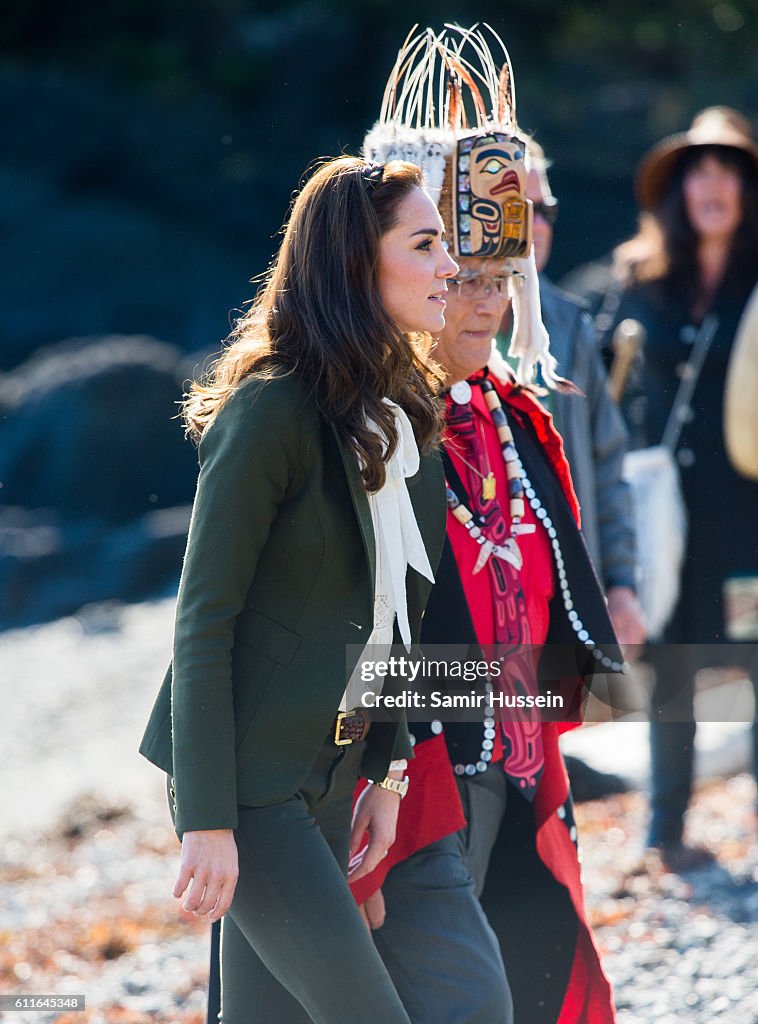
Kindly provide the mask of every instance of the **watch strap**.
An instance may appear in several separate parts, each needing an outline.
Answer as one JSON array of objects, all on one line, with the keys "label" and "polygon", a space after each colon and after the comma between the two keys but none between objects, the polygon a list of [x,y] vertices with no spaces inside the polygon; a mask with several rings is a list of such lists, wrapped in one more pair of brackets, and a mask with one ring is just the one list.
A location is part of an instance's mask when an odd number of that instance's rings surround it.
[{"label": "watch strap", "polygon": [[406,775],[405,778],[401,780],[386,777],[380,781],[374,783],[375,785],[398,795],[402,800],[408,791],[409,783],[409,779]]}]

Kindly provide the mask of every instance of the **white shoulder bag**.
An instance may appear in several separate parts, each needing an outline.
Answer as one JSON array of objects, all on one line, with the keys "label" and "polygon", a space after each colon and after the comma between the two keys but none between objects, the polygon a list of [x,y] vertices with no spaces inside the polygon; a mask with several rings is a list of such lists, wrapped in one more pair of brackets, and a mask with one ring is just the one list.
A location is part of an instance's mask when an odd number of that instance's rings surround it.
[{"label": "white shoulder bag", "polygon": [[647,619],[649,639],[654,640],[660,637],[673,612],[679,597],[681,570],[686,548],[687,530],[687,512],[682,492],[678,466],[674,454],[707,353],[718,326],[718,318],[708,315],[701,325],[694,340],[691,356],[685,367],[660,444],[630,452],[625,456],[623,474],[630,486],[633,498],[637,549],[637,584],[638,596]]}]

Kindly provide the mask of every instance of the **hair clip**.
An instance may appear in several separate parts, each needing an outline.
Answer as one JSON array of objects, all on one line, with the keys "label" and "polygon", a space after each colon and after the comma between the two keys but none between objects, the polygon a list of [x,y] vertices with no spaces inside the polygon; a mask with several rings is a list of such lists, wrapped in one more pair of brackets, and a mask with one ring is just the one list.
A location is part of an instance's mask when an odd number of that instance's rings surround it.
[{"label": "hair clip", "polygon": [[362,167],[361,172],[362,178],[368,183],[373,186],[379,184],[382,180],[385,168],[384,164],[368,162]]}]

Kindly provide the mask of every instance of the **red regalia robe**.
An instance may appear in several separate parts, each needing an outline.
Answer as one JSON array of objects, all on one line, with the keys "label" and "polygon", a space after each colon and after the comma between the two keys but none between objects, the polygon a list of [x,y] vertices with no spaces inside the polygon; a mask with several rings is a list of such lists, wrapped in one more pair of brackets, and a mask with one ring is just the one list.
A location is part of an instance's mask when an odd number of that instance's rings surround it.
[{"label": "red regalia robe", "polygon": [[[538,781],[531,795],[538,856],[553,876],[568,891],[576,917],[577,930],[573,961],[557,1024],[612,1024],[615,1020],[611,991],[585,914],[578,854],[572,818],[568,779],[558,743],[559,733],[574,725],[545,722],[536,727],[540,734],[536,746]],[[410,789],[400,808],[396,841],[377,869],[351,886],[359,904],[380,887],[389,870],[412,853],[464,826],[465,820],[443,734],[418,742],[408,769]],[[525,643],[539,645],[545,642],[549,623],[548,603],[554,591],[554,569],[548,536],[527,502],[524,521],[537,524],[537,532],[518,538],[524,561],[518,588],[522,606],[508,613],[520,618]],[[502,631],[503,602],[494,599],[492,574],[485,569],[474,575],[472,571],[479,551],[464,527],[448,512],[448,533],[477,638],[480,644],[493,645]],[[490,376],[508,417],[529,426],[557,477],[578,526],[579,510],[562,444],[549,415],[530,392]],[[474,386],[471,404],[474,414],[474,428],[485,445],[485,468],[494,471],[502,516],[509,522],[507,481],[498,438],[479,387]],[[476,495],[477,479],[452,429],[446,439],[446,450],[461,480],[468,481],[468,495]],[[507,753],[511,741],[498,731],[493,757],[501,771],[504,745]],[[355,795],[366,785],[361,781]]]}]

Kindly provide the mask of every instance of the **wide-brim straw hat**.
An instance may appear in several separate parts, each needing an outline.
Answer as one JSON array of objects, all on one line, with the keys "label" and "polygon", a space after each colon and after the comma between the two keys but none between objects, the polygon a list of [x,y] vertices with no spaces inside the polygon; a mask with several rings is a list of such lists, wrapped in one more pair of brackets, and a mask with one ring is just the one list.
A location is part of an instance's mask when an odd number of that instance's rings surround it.
[{"label": "wide-brim straw hat", "polygon": [[709,107],[695,115],[689,130],[666,137],[651,148],[640,160],[635,177],[635,189],[641,208],[648,210],[655,210],[682,154],[686,151],[697,147],[714,146],[728,147],[742,151],[751,157],[758,175],[758,145],[754,140],[750,123],[744,116],[734,109],[723,106]]}]

